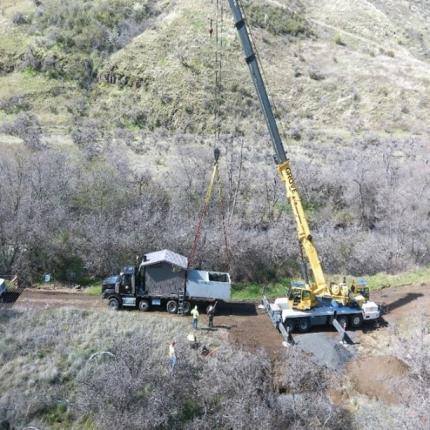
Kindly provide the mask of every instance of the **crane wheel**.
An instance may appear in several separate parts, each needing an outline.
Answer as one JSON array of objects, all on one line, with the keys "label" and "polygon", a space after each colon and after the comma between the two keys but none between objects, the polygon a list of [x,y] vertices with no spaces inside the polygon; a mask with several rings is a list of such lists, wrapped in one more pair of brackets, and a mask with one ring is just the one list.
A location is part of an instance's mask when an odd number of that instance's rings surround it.
[{"label": "crane wheel", "polygon": [[118,299],[116,298],[110,298],[108,304],[108,308],[111,310],[115,311],[119,310],[120,304]]},{"label": "crane wheel", "polygon": [[167,312],[174,314],[176,314],[178,310],[178,305],[176,301],[174,300],[169,300],[166,305],[166,308]]},{"label": "crane wheel", "polygon": [[351,326],[355,329],[359,328],[362,324],[363,320],[363,316],[360,314],[356,314],[351,316],[350,321]]},{"label": "crane wheel", "polygon": [[142,299],[144,300],[140,300],[138,307],[140,311],[145,312],[149,310],[149,304],[148,300]]},{"label": "crane wheel", "polygon": [[298,323],[298,328],[301,333],[304,333],[308,331],[310,327],[310,320],[307,318],[302,318],[304,319],[300,319]]},{"label": "crane wheel", "polygon": [[295,327],[294,322],[290,320],[286,320],[284,323],[284,326],[287,331],[288,332],[292,333],[293,332]]},{"label": "crane wheel", "polygon": [[337,319],[342,328],[347,328],[348,326],[348,318],[345,316],[341,316],[337,317]]}]

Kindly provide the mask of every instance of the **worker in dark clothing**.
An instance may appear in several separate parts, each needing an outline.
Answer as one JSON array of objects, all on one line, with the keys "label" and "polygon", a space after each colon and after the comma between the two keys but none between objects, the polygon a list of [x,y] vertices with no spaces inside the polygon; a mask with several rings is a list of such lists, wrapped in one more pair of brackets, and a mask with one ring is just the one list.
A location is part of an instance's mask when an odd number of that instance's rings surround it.
[{"label": "worker in dark clothing", "polygon": [[346,330],[346,321],[343,321],[342,324],[343,333],[341,342],[343,343],[341,344],[347,344],[348,342],[348,338]]},{"label": "worker in dark clothing", "polygon": [[214,305],[211,304],[207,309],[208,322],[208,326],[209,328],[213,328],[213,324],[215,313],[215,308],[217,303],[216,301]]},{"label": "worker in dark clothing", "polygon": [[290,325],[289,324],[286,328],[287,334],[287,341],[290,345],[294,345],[295,343],[294,339],[291,333],[292,330]]}]

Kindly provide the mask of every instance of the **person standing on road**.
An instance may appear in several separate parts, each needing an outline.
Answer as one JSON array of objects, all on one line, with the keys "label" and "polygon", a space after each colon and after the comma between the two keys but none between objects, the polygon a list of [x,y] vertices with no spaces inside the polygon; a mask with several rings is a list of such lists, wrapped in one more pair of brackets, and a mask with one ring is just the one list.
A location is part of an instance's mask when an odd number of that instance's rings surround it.
[{"label": "person standing on road", "polygon": [[290,345],[294,345],[295,343],[294,339],[291,333],[292,329],[290,325],[289,324],[286,328],[287,334],[287,341]]},{"label": "person standing on road", "polygon": [[215,312],[215,308],[217,303],[216,301],[214,305],[212,305],[212,304],[208,306],[207,312],[208,320],[208,326],[209,328],[213,328],[213,324]]},{"label": "person standing on road", "polygon": [[198,328],[198,320],[199,314],[198,309],[196,304],[195,307],[191,310],[192,320],[192,325],[193,329],[197,330]]},{"label": "person standing on road", "polygon": [[176,351],[175,347],[176,343],[175,341],[172,341],[169,346],[169,360],[171,371],[173,372],[176,365]]},{"label": "person standing on road", "polygon": [[347,334],[346,329],[346,321],[343,321],[341,326],[343,330],[342,339],[342,341],[341,339],[342,344],[347,344],[348,342]]}]

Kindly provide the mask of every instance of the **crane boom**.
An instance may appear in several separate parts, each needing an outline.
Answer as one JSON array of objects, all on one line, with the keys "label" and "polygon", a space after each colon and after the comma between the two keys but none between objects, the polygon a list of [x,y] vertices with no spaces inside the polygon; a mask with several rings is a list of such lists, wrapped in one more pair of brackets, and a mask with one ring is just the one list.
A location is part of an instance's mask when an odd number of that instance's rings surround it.
[{"label": "crane boom", "polygon": [[237,29],[248,67],[255,87],[271,138],[275,154],[275,160],[278,172],[285,185],[288,199],[291,206],[296,224],[299,241],[309,262],[315,283],[311,288],[314,295],[323,295],[329,293],[316,248],[313,242],[312,237],[298,190],[296,184],[277,124],[261,72],[257,57],[255,53],[240,2],[240,0],[228,0],[234,19],[236,29]]}]

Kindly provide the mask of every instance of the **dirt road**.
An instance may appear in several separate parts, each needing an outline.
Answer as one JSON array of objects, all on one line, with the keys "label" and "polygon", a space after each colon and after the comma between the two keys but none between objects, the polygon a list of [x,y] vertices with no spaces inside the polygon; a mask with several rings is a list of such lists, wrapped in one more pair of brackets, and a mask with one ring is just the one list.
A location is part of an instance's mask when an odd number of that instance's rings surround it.
[{"label": "dirt road", "polygon": [[[225,304],[219,304],[217,308],[217,314],[215,318],[215,326],[235,343],[242,344],[245,348],[254,349],[263,348],[272,355],[280,349],[282,340],[280,335],[273,327],[266,315],[257,310],[255,304],[240,302]],[[12,306],[16,310],[35,309],[44,309],[62,307],[76,307],[82,309],[106,309],[106,303],[100,297],[89,296],[80,291],[63,289],[59,290],[45,290],[26,288]],[[167,312],[159,311],[150,311],[164,318],[172,318]],[[206,317],[203,313],[200,318],[202,327],[206,325]]]},{"label": "dirt road", "polygon": [[[273,327],[268,317],[252,303],[237,302],[239,303],[223,304],[218,306],[215,321],[215,325],[227,332],[229,337],[234,343],[238,343],[249,349],[263,348],[272,354],[281,349],[282,338]],[[408,316],[415,316],[421,313],[430,316],[430,285],[421,285],[419,286],[409,286],[383,289],[372,293],[371,299],[378,303],[383,303],[390,312],[384,317],[389,325]],[[44,290],[27,288],[23,292],[12,306],[16,309],[24,309],[33,308],[40,309],[69,306],[87,309],[106,309],[106,304],[100,297],[89,296],[78,290],[65,289],[53,290]],[[156,311],[162,317],[172,317],[165,312]],[[324,333],[331,334],[334,330],[324,329]],[[202,324],[206,324],[205,315],[201,316]],[[362,332],[358,330],[357,335],[362,337]],[[373,337],[378,336],[374,332]]]},{"label": "dirt road", "polygon": [[15,309],[42,309],[68,306],[73,307],[89,309],[90,308],[100,308],[104,305],[100,297],[89,296],[77,290],[68,289],[54,290],[45,290],[29,288],[26,288],[12,306]]}]

